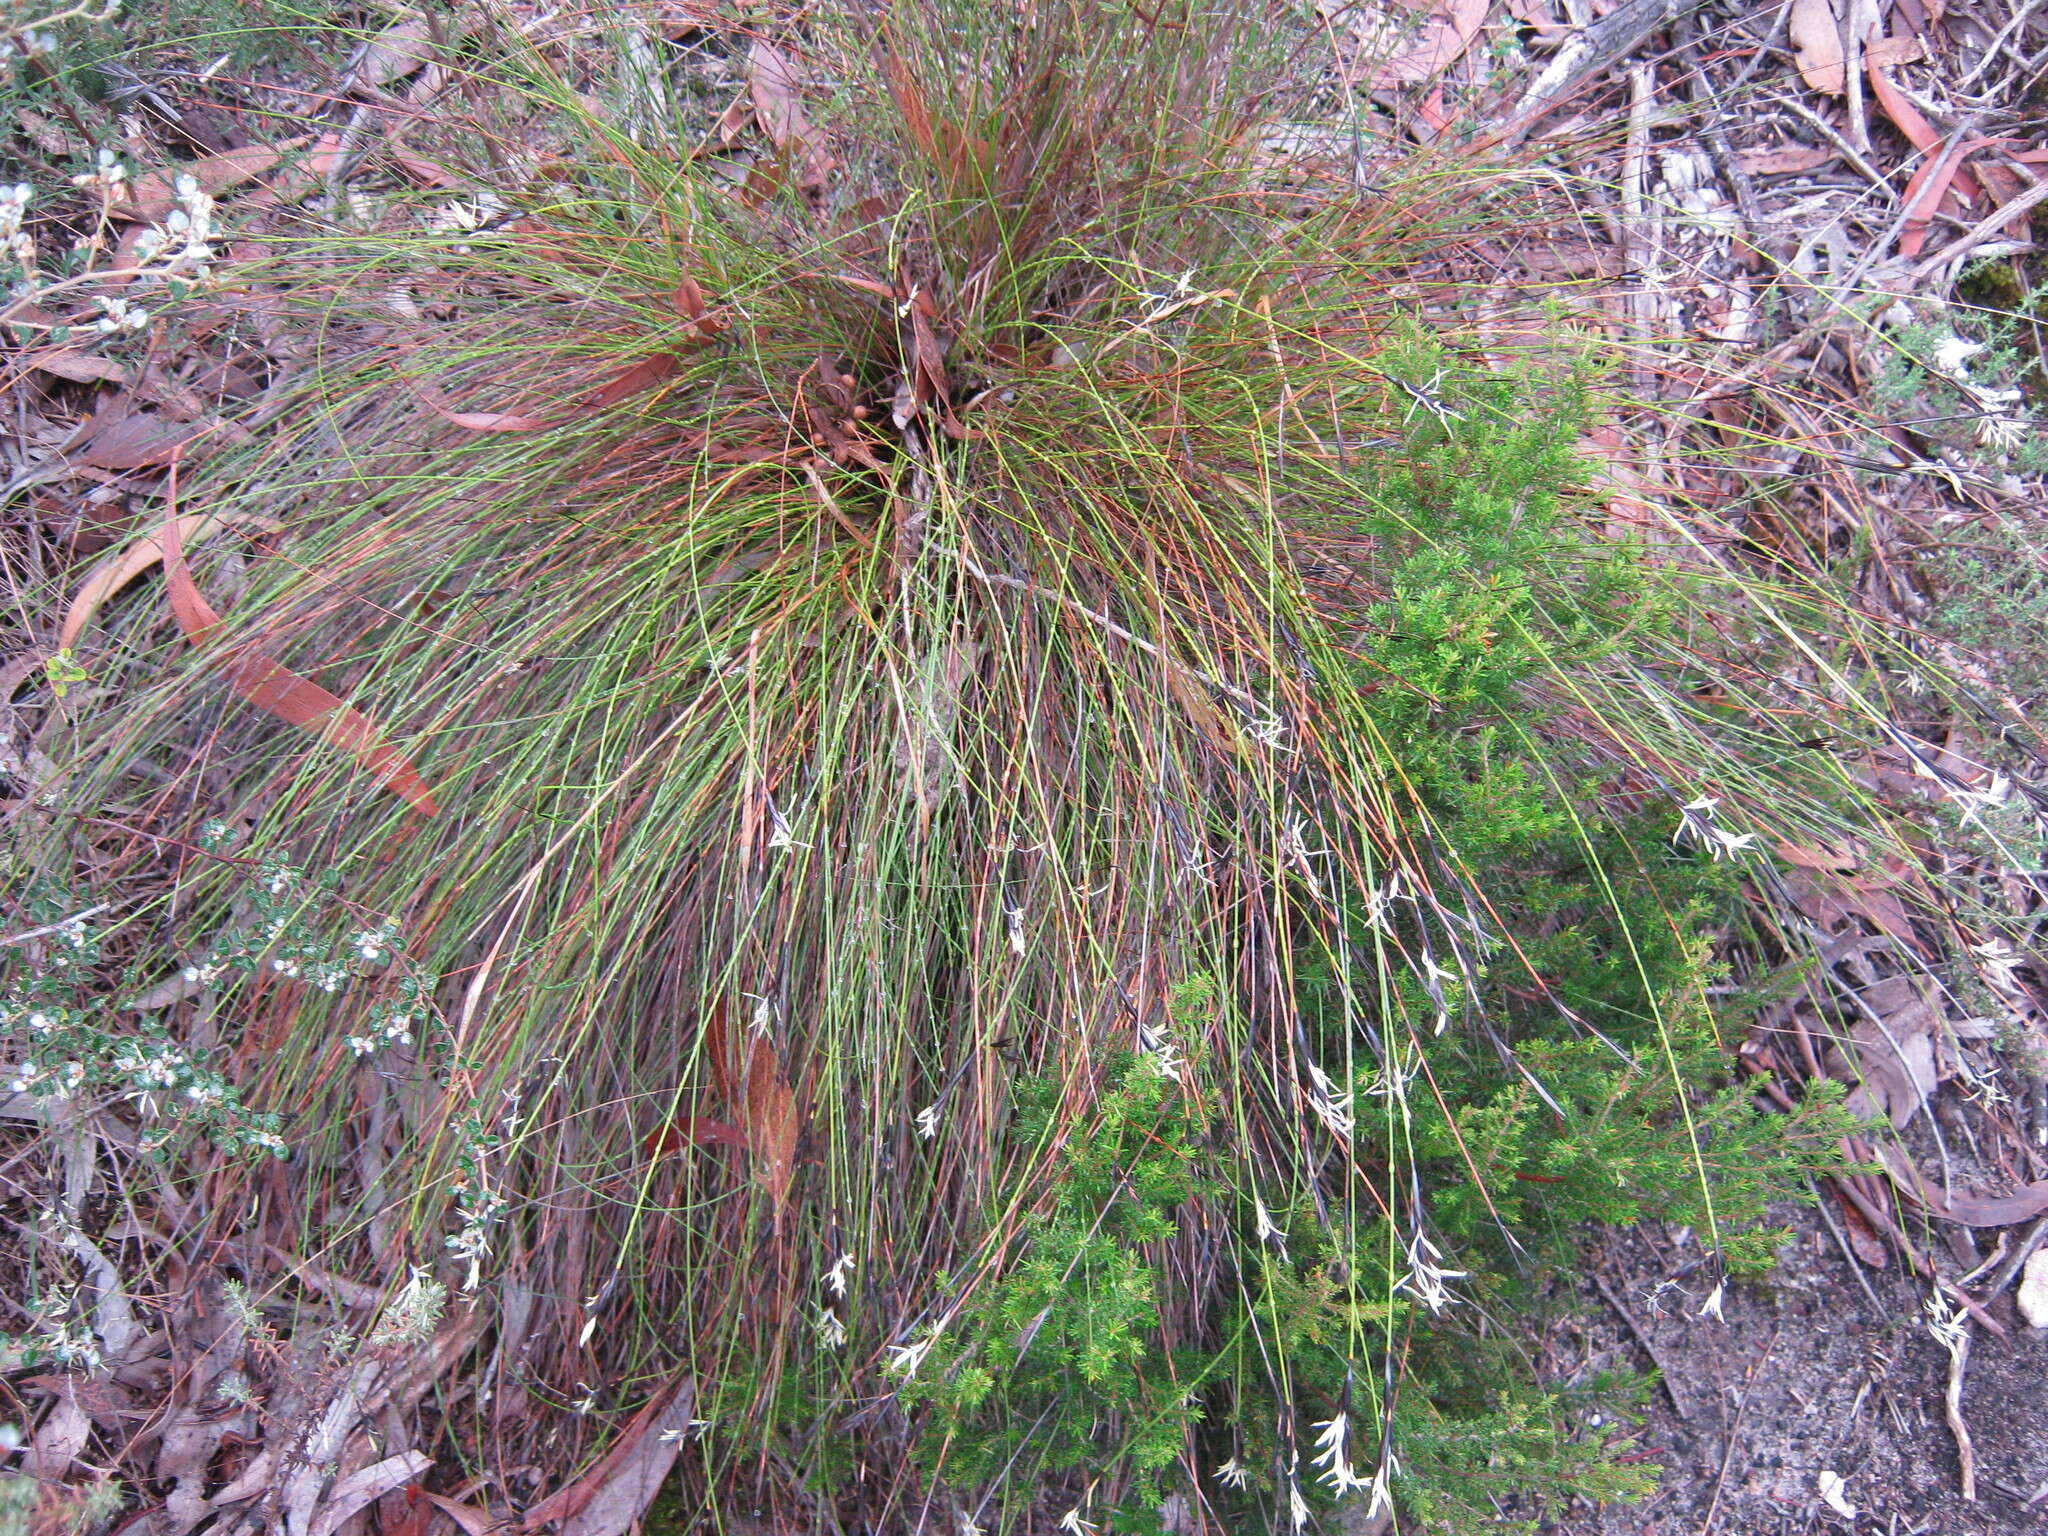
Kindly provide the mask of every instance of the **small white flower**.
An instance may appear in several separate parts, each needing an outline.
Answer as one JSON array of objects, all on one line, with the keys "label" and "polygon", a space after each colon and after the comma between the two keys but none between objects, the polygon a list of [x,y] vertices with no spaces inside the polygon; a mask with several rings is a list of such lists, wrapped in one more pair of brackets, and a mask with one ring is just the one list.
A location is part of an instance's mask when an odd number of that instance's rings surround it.
[{"label": "small white flower", "polygon": [[2005,940],[1995,935],[1982,943],[1971,947],[1971,952],[1980,958],[1979,973],[1988,984],[1999,991],[2015,994],[2021,990],[2016,970],[2022,959]]},{"label": "small white flower", "polygon": [[826,1274],[824,1284],[833,1295],[843,1298],[847,1295],[849,1278],[856,1266],[856,1262],[852,1254],[844,1254],[831,1265]]},{"label": "small white flower", "polygon": [[1997,452],[2008,453],[2019,448],[2028,441],[2034,425],[2028,418],[1988,412],[1978,419],[1977,435],[1980,445]]},{"label": "small white flower", "polygon": [[1248,1484],[1250,1473],[1236,1458],[1233,1457],[1214,1469],[1214,1476],[1226,1486],[1236,1489],[1244,1489]]},{"label": "small white flower", "polygon": [[1961,807],[1966,819],[1973,819],[1985,811],[1997,809],[2011,803],[2011,781],[2004,774],[1994,774],[1982,789],[1944,786],[1947,796],[1951,802]]},{"label": "small white flower", "polygon": [[1958,1355],[1967,1343],[1967,1313],[1959,1306],[1953,1306],[1945,1300],[1939,1290],[1931,1292],[1925,1304],[1926,1324],[1929,1334],[1953,1356]]},{"label": "small white flower", "polygon": [[818,1307],[814,1325],[820,1344],[827,1349],[837,1349],[845,1344],[848,1335],[844,1322],[837,1313],[827,1307]]},{"label": "small white flower", "polygon": [[1399,1473],[1398,1460],[1389,1452],[1383,1465],[1378,1468],[1373,1477],[1361,1486],[1369,1488],[1370,1494],[1365,1518],[1369,1522],[1385,1507],[1391,1504],[1390,1484],[1392,1477]]},{"label": "small white flower", "polygon": [[928,1141],[933,1139],[937,1133],[941,1111],[941,1103],[935,1102],[922,1109],[915,1118],[915,1127],[920,1138]]},{"label": "small white flower", "polygon": [[1082,1517],[1082,1509],[1078,1505],[1068,1511],[1058,1523],[1060,1528],[1070,1533],[1070,1536],[1096,1536],[1097,1527]]},{"label": "small white flower", "polygon": [[1288,1486],[1288,1494],[1290,1517],[1294,1529],[1298,1532],[1304,1530],[1308,1522],[1309,1510],[1298,1484],[1291,1477]]},{"label": "small white flower", "polygon": [[890,1358],[885,1367],[890,1373],[907,1379],[913,1376],[935,1343],[939,1335],[935,1332],[926,1337],[908,1344],[888,1346]]},{"label": "small white flower", "polygon": [[1706,842],[1713,829],[1711,824],[1719,803],[1717,798],[1702,794],[1694,800],[1679,807],[1680,823],[1672,838],[1674,846],[1689,838],[1697,842]]},{"label": "small white flower", "polygon": [[1699,1316],[1712,1318],[1725,1322],[1723,1307],[1725,1291],[1725,1281],[1715,1285],[1700,1309]]},{"label": "small white flower", "polygon": [[776,814],[773,818],[771,830],[766,846],[768,851],[782,851],[798,849],[810,849],[813,845],[807,842],[801,842],[794,839],[787,825],[780,816]]},{"label": "small white flower", "polygon": [[1756,841],[1758,833],[1733,834],[1719,827],[1709,827],[1706,834],[1711,856],[1716,862],[1725,857],[1732,857],[1747,850]]},{"label": "small white flower", "polygon": [[1255,1237],[1261,1244],[1272,1240],[1285,1255],[1285,1233],[1277,1225],[1260,1197],[1254,1194],[1255,1216]]},{"label": "small white flower", "polygon": [[1370,1480],[1359,1478],[1347,1460],[1348,1414],[1340,1412],[1331,1419],[1315,1426],[1320,1432],[1316,1440],[1316,1452],[1311,1458],[1311,1465],[1323,1467],[1319,1480],[1328,1484],[1337,1495],[1370,1486]]},{"label": "small white flower", "polygon": [[1313,1087],[1308,1101],[1312,1110],[1338,1140],[1348,1141],[1353,1133],[1352,1100],[1350,1093],[1339,1094],[1330,1078],[1313,1062],[1305,1065]]},{"label": "small white flower", "polygon": [[1407,1290],[1434,1314],[1438,1314],[1459,1300],[1446,1288],[1445,1281],[1468,1277],[1468,1272],[1447,1270],[1437,1262],[1442,1256],[1426,1235],[1418,1232],[1411,1241],[1407,1253],[1409,1270],[1395,1285],[1395,1291]]}]

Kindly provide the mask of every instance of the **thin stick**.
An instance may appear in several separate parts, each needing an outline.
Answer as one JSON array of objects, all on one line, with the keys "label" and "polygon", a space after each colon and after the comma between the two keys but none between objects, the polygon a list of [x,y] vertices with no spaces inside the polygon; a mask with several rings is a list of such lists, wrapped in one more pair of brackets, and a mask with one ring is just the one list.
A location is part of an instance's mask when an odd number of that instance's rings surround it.
[{"label": "thin stick", "polygon": [[1976,1468],[1973,1444],[1961,1410],[1961,1401],[1972,1336],[1965,1325],[1961,1330],[1960,1341],[1950,1349],[1950,1365],[1944,1402],[1946,1419],[1957,1445],[1960,1468],[1960,1494],[1965,1501],[1976,1502]]},{"label": "thin stick", "polygon": [[1739,1433],[1752,1398],[1756,1382],[1774,1350],[1783,1329],[1782,1322],[1775,1329],[1764,1352],[1747,1374],[1743,1393],[1733,1423],[1729,1426],[1727,1442],[1717,1475],[1709,1508],[1701,1527],[1703,1535],[1712,1531],[1725,1486],[1726,1479],[1738,1441]]},{"label": "thin stick", "polygon": [[85,921],[110,909],[113,902],[103,902],[67,917],[28,931],[0,939],[0,947],[11,946],[58,933],[71,925]]}]

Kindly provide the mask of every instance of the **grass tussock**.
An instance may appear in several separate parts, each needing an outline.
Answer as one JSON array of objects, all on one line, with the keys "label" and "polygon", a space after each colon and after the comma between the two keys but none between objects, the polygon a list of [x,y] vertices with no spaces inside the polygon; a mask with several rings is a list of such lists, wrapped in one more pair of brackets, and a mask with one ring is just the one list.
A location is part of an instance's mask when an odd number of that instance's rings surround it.
[{"label": "grass tussock", "polygon": [[[70,738],[81,769],[41,864],[171,893],[117,907],[105,963],[184,960],[248,1133],[218,1155],[181,1143],[178,1240],[300,1318],[306,1266],[411,1298],[443,1285],[470,1320],[449,1357],[437,1451],[483,1475],[574,1467],[655,1398],[691,1518],[810,1530],[1301,1527],[1340,1494],[1490,1530],[1503,1500],[1562,1486],[1620,1497],[1646,1486],[1610,1439],[1627,1382],[1567,1402],[1532,1381],[1492,1323],[1585,1220],[1668,1214],[1701,1232],[1700,1299],[1769,1256],[1762,1208],[1826,1159],[1841,1123],[1824,1101],[1779,1118],[1724,1087],[1708,939],[1771,842],[1879,835],[1850,775],[1812,740],[1861,733],[1866,676],[1899,658],[1821,582],[1736,568],[1674,519],[1643,537],[1613,528],[1577,445],[1606,386],[1591,348],[1567,332],[1512,358],[1460,330],[1457,253],[1525,210],[1520,173],[1423,159],[1378,170],[1271,156],[1290,61],[1229,12],[929,4],[821,23],[810,44],[844,85],[749,173],[678,151],[647,81],[607,111],[508,32],[469,34],[473,95],[545,113],[563,138],[488,228],[300,237],[272,279],[311,326],[295,407],[240,449],[184,468],[176,508],[219,520],[171,560],[173,592],[212,594],[225,619],[195,647],[143,603],[112,612]],[[281,724],[294,677],[362,710],[360,728]],[[1786,683],[1785,657],[1817,665],[1825,687]]]}]

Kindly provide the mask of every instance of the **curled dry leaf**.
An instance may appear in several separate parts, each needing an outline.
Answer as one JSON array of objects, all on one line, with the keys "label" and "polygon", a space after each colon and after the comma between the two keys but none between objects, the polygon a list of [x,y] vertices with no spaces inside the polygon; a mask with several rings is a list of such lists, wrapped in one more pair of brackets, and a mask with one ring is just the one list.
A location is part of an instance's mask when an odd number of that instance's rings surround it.
[{"label": "curled dry leaf", "polygon": [[362,84],[383,87],[411,73],[429,61],[432,36],[426,20],[416,13],[402,16],[363,46],[347,70],[343,82],[343,90]]},{"label": "curled dry leaf", "polygon": [[1983,1196],[1936,1187],[1921,1174],[1904,1152],[1890,1142],[1881,1142],[1875,1147],[1876,1158],[1901,1192],[1935,1217],[1977,1228],[2012,1226],[2048,1214],[2048,1180],[2033,1181],[2005,1195]]},{"label": "curled dry leaf", "polygon": [[822,189],[833,164],[823,137],[807,117],[801,105],[796,68],[787,54],[764,39],[756,39],[750,47],[748,62],[750,95],[757,122],[778,150],[795,153],[800,163],[798,185],[806,190]]},{"label": "curled dry leaf", "polygon": [[437,391],[415,380],[407,380],[414,392],[430,409],[454,426],[474,432],[526,432],[543,430],[556,424],[543,418],[502,411],[461,411],[450,407]]},{"label": "curled dry leaf", "polygon": [[169,463],[173,455],[199,438],[206,430],[201,424],[179,423],[167,415],[133,409],[133,402],[122,398],[104,407],[85,425],[83,441],[72,449],[72,462],[106,470],[122,471],[148,468]]},{"label": "curled dry leaf", "polygon": [[771,1042],[763,1035],[753,1040],[746,1082],[746,1133],[754,1154],[756,1174],[779,1221],[793,1175],[799,1119],[794,1094],[783,1075]]},{"label": "curled dry leaf", "polygon": [[[408,760],[386,742],[372,721],[334,694],[251,648],[227,657],[222,668],[232,688],[248,702],[353,754],[378,782],[427,815],[438,814],[438,807],[421,776]],[[222,619],[199,592],[184,558],[174,479],[161,544],[171,608],[179,627],[194,645],[204,644],[219,627]]]},{"label": "curled dry leaf", "polygon": [[386,1458],[339,1479],[328,1493],[325,1504],[317,1511],[310,1528],[310,1536],[335,1536],[342,1526],[377,1499],[424,1475],[432,1466],[431,1459],[415,1449]]},{"label": "curled dry leaf", "polygon": [[[60,629],[59,648],[72,650],[107,599],[165,558],[165,533],[161,529],[141,535],[124,549],[113,552],[96,565],[74,595]],[[274,531],[277,522],[250,514],[228,513],[224,514],[187,514],[176,517],[178,541],[182,544],[202,540],[222,528],[239,527],[257,531]]]},{"label": "curled dry leaf", "polygon": [[1930,990],[1911,976],[1894,976],[1863,990],[1861,998],[1865,1013],[1851,1031],[1846,1054],[1838,1047],[1829,1052],[1831,1070],[1852,1085],[1844,1106],[1865,1119],[1885,1113],[1895,1127],[1903,1128],[1935,1089],[1943,1076],[1936,1063],[1936,1037],[1943,1020]]}]

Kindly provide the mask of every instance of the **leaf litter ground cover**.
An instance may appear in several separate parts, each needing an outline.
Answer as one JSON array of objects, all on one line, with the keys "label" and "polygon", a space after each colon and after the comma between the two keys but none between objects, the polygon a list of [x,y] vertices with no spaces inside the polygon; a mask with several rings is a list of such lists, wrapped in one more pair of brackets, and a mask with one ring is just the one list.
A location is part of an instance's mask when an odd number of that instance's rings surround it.
[{"label": "leaf litter ground cover", "polygon": [[[118,759],[68,857],[131,892],[93,975],[133,970],[182,1037],[231,1042],[226,1090],[295,1115],[293,1173],[211,1172],[271,1192],[261,1242],[169,1184],[155,1224],[229,1240],[177,1337],[232,1320],[218,1369],[177,1386],[183,1419],[134,1447],[180,1529],[282,1508],[289,1524],[492,1518],[621,1530],[674,1465],[685,1502],[739,1485],[783,1522],[919,1519],[1077,1527],[1214,1521],[1243,1495],[1286,1524],[1327,1486],[1418,1514],[1588,1470],[1620,1406],[1489,1398],[1456,1306],[1506,1301],[1535,1229],[1715,1189],[1704,1150],[1747,1112],[1744,1094],[1602,1131],[1578,1106],[1630,1102],[1611,1067],[1650,1008],[1667,1071],[1697,1076],[1714,1048],[1675,1026],[1694,958],[1647,938],[1717,930],[1768,1031],[1746,1058],[1790,1097],[1832,1070],[1905,1122],[1942,1081],[1981,1082],[2034,977],[1981,911],[2029,908],[2028,857],[1969,864],[2025,835],[2024,715],[1942,653],[1927,705],[1840,711],[1924,652],[1834,604],[1837,584],[1897,569],[1885,527],[1846,554],[1841,443],[1896,469],[1931,447],[1948,490],[1997,489],[2008,376],[1930,335],[1897,388],[1949,399],[1871,444],[1852,397],[1705,366],[1675,341],[1671,264],[1728,250],[1681,121],[1659,122],[1657,66],[1627,76],[1612,240],[1541,239],[1527,178],[1499,182],[1520,217],[1460,227],[1440,205],[1474,186],[1474,159],[1415,162],[1362,224],[1328,217],[1359,146],[1294,118],[1259,139],[1321,150],[1266,182],[1128,174],[1131,153],[1185,139],[1110,120],[1072,132],[1039,74],[992,102],[949,53],[869,74],[898,146],[885,154],[831,90],[875,58],[799,31],[714,45],[696,17],[618,33],[558,26],[544,70],[507,75],[482,30],[403,17],[359,50],[338,81],[355,105],[249,199],[317,214],[292,281],[200,332],[240,342],[242,379],[300,357],[277,402],[318,400],[328,426],[291,432],[51,331],[39,375],[113,392],[63,443],[157,547],[186,634],[214,589],[236,639],[152,712],[154,607],[139,589],[108,612],[117,653],[28,654],[61,700],[21,759],[33,832],[59,762]],[[1400,134],[1435,141],[1490,85],[1521,112],[1579,107],[1573,49],[1659,41],[1619,7],[1519,78],[1451,11],[1408,40],[1328,29],[1344,88],[1379,90]],[[1854,660],[1806,650],[1789,687],[1721,666],[1744,631],[1711,624],[1645,651],[1621,608],[1664,569],[1573,542],[1586,510],[1710,558],[1737,609],[1765,582],[1785,638],[1823,632]],[[1581,423],[1568,396],[1514,369],[1546,258],[1598,272],[1608,245],[1640,280],[1581,314],[1629,347],[1638,401],[1705,401]],[[24,1269],[43,1350],[109,1345],[73,1319],[109,1285],[68,1234],[160,1275],[137,1230],[108,1218],[75,1151],[59,1158],[62,1260]],[[366,708],[476,830],[441,833],[321,701],[304,713],[329,750],[224,704],[261,664]],[[713,198],[653,168],[674,130],[619,60],[677,43],[674,78],[723,82],[719,111],[685,110]],[[861,985],[822,981],[805,911],[861,917],[875,890],[914,892],[918,947],[848,945]],[[126,1062],[85,1128],[113,1154],[152,1113],[144,1078],[190,1065],[73,1032],[66,1049]],[[882,1030],[894,1130],[873,1164],[874,1108],[833,1106],[828,1043]],[[1825,1186],[1862,1258],[1912,1244],[1916,1206],[1862,1174]],[[28,1457],[52,1479],[119,1415],[58,1375]],[[481,1360],[435,1430],[443,1473],[355,1428]],[[638,1320],[681,1314],[623,1254],[729,1288],[719,1323],[649,1349]],[[238,495],[260,542],[185,555],[170,466],[221,516]],[[1757,351],[1771,298],[1741,280],[1701,294],[1704,337]],[[1060,806],[1144,805],[1153,884],[1077,823]],[[1150,906],[1194,849],[1223,870],[1228,922]],[[1853,790],[1978,816],[1895,844]],[[1437,1101],[1485,1110],[1376,1133],[1374,1111],[1411,1113],[1406,1033]],[[1006,697],[1057,747],[1057,776],[986,736]],[[1970,1006],[1936,1007],[1895,966],[1932,971],[1959,930]],[[734,932],[672,893],[731,879],[763,919]],[[917,1448],[925,1458],[871,1488],[837,1463],[850,1445]],[[2023,1134],[1972,1189],[2005,1199],[2042,1177]],[[1608,467],[1591,502],[1546,454],[1577,431]],[[1759,762],[1696,755],[1759,716],[1784,728]],[[951,1225],[928,1252],[877,1241],[917,1201]],[[821,867],[887,830],[889,854],[838,892]],[[493,153],[481,163],[422,107],[454,96]],[[1477,327],[1446,351],[1400,332],[1398,310]],[[160,1369],[126,1336],[117,1387],[161,1397]],[[726,711],[734,768],[686,713],[709,691]],[[852,991],[892,999],[886,1025],[819,1018]],[[1804,319],[1790,340],[1855,357],[1856,331]],[[1072,892],[1049,898],[1027,861],[1070,849]],[[133,203],[86,157],[85,216]],[[1317,308],[1353,272],[1397,305]],[[504,1483],[555,1413],[544,1482]],[[1783,860],[1739,920],[1732,869]],[[1244,514],[1287,531],[1284,551],[1222,537]],[[183,234],[227,184],[197,158]],[[1124,729],[1050,712],[1056,679]],[[1284,249],[1249,263],[1231,226],[1282,230]],[[650,675],[681,710],[633,736]],[[27,494],[72,471],[63,451],[23,463]],[[160,756],[201,721],[203,776]],[[1246,442],[1214,379],[1264,405]],[[1712,1208],[1701,1303],[1725,1297]],[[1472,947],[1490,917],[1516,953],[1497,968]],[[185,911],[166,951],[129,914]],[[110,1363],[52,1355],[97,1387]],[[1333,665],[1365,704],[1322,697]],[[1113,1011],[1074,981],[1115,977]],[[1562,1017],[1585,1051],[1538,1038]],[[51,628],[73,583],[45,582]],[[520,510],[543,464],[550,504]]]}]

